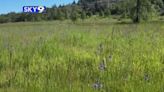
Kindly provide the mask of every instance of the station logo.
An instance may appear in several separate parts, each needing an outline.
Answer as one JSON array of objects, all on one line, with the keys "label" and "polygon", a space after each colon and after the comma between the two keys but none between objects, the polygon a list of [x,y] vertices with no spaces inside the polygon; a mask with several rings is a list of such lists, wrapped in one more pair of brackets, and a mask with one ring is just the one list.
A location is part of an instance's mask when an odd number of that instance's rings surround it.
[{"label": "station logo", "polygon": [[45,13],[46,11],[46,7],[44,6],[24,6],[23,8],[23,12],[26,13]]}]

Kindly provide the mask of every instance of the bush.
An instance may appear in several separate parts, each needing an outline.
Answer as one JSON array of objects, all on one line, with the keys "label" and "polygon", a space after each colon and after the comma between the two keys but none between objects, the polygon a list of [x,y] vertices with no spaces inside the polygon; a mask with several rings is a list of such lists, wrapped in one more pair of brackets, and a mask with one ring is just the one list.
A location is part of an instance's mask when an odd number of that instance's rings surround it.
[{"label": "bush", "polygon": [[7,23],[8,22],[8,18],[4,16],[1,16],[0,19],[0,23]]}]

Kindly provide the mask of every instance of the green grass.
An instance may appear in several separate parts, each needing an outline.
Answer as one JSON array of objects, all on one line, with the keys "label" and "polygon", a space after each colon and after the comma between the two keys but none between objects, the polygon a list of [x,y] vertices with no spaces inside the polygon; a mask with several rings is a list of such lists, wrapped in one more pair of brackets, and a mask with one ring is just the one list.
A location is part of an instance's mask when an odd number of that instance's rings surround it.
[{"label": "green grass", "polygon": [[[164,23],[156,22],[138,24],[123,24],[115,22],[108,20],[99,20],[95,21],[91,20],[82,21],[74,24],[68,21],[59,22],[61,21],[52,22],[20,23],[15,23],[1,24],[0,27],[0,92],[163,92],[164,90]],[[99,69],[101,64],[102,68],[102,70]],[[93,86],[95,85],[99,86],[96,88]]]}]

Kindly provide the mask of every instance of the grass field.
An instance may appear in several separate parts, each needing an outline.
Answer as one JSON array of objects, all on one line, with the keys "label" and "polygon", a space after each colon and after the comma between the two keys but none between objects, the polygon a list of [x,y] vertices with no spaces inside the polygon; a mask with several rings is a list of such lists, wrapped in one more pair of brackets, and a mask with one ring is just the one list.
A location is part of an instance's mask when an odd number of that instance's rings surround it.
[{"label": "grass field", "polygon": [[87,21],[74,23],[67,21],[59,22],[61,21],[51,22],[18,23],[12,24],[14,23],[2,24],[0,26],[0,92],[164,92],[164,22],[155,22],[138,24],[124,24],[118,23],[102,20],[101,21],[97,20],[98,21]]}]

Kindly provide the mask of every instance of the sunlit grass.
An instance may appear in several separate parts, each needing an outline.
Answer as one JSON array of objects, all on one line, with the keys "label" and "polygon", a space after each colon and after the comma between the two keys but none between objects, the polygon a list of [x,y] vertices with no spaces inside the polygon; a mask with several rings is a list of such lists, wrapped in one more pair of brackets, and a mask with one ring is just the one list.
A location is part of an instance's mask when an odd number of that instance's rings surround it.
[{"label": "sunlit grass", "polygon": [[125,24],[114,22],[109,20],[99,21],[87,20],[74,23],[67,21],[59,22],[44,22],[28,23],[4,24],[0,25],[0,92],[100,92],[163,92],[164,90],[163,85],[164,87],[164,23],[155,22],[147,23],[143,23],[138,25],[134,24]]}]

